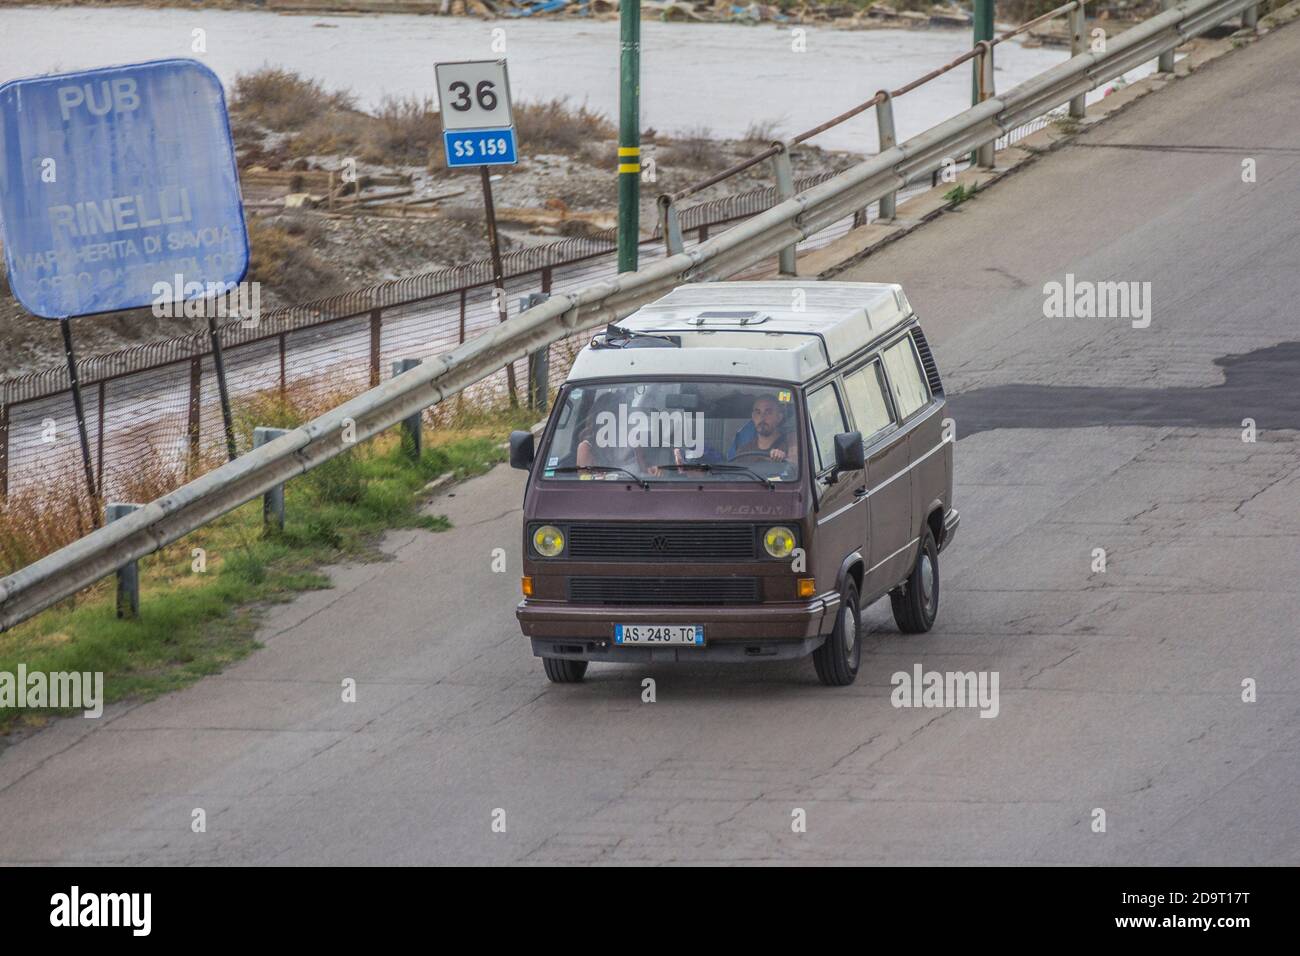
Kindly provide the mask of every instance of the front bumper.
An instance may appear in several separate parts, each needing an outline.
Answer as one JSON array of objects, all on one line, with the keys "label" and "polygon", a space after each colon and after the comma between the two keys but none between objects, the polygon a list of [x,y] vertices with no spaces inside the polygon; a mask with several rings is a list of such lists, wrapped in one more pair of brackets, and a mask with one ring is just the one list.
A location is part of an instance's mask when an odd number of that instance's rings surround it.
[{"label": "front bumper", "polygon": [[944,527],[943,538],[939,550],[945,550],[951,542],[958,528],[960,521],[960,513],[955,509],[950,509],[946,514],[944,518]]},{"label": "front bumper", "polygon": [[828,610],[833,615],[838,605],[838,595],[822,595],[805,602],[727,606],[597,606],[525,599],[517,607],[516,615],[524,635],[533,638],[576,638],[613,641],[613,624],[701,624],[705,626],[707,643],[771,639],[800,640],[820,636]]},{"label": "front bumper", "polygon": [[[811,653],[821,642],[825,622],[833,620],[838,608],[838,595],[823,595],[805,602],[727,607],[708,606],[618,607],[577,605],[524,599],[515,612],[524,635],[531,638],[534,654],[581,660],[616,661],[791,659]],[[703,647],[657,648],[617,646],[613,642],[614,623],[703,624],[707,643]]]},{"label": "front bumper", "polygon": [[532,639],[531,645],[534,656],[578,660],[623,663],[698,662],[749,662],[759,660],[788,660],[806,657],[820,646],[825,637],[819,637],[800,640],[756,640],[710,644],[700,647],[631,647],[615,645],[612,640]]}]

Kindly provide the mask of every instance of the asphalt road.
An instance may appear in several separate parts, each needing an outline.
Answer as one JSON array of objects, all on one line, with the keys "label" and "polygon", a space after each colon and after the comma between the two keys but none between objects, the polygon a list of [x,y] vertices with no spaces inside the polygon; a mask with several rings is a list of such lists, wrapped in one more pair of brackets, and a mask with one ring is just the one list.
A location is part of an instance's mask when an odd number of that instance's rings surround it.
[{"label": "asphalt road", "polygon": [[[338,568],[335,586],[270,612],[261,651],[221,675],[149,704],[111,708],[100,721],[63,720],[0,756],[0,862],[206,863],[705,862],[1300,864],[1300,669],[1296,641],[1300,607],[1300,420],[1294,395],[1300,342],[1300,28],[1290,26],[1171,85],[842,276],[903,282],[923,319],[953,398],[960,535],[941,561],[944,585],[938,627],[925,637],[902,637],[878,604],[858,684],[835,691],[817,685],[811,663],[646,668],[593,665],[585,685],[549,686],[515,626],[522,475],[501,468],[435,503],[456,525],[450,532],[392,534],[390,562]],[[901,709],[890,706],[891,674],[924,669],[999,672],[1000,713],[988,720],[973,709]],[[1043,284],[1075,280],[1151,282],[1150,327],[1119,319],[1045,319]],[[494,547],[513,555],[505,574],[490,571]],[[656,679],[657,702],[641,702],[642,678]],[[341,702],[341,681],[357,680],[357,702]],[[207,811],[207,833],[191,832],[193,809]],[[1244,158],[1257,160],[1257,182],[1241,181]],[[1243,418],[1256,420],[1257,441],[1242,441]],[[1092,571],[1094,548],[1107,550],[1106,572]],[[791,832],[794,809],[806,811],[806,833]],[[1258,700],[1242,702],[1242,681],[1256,681]]]}]

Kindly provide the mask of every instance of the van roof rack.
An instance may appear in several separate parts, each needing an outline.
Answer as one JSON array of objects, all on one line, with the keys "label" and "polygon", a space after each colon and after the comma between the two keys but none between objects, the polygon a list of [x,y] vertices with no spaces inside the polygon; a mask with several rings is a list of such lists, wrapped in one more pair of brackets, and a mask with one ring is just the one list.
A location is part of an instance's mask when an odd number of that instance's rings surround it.
[{"label": "van roof rack", "polygon": [[770,320],[770,315],[754,310],[706,310],[683,320],[685,324],[701,327],[712,325],[719,326],[747,326],[760,324]]}]

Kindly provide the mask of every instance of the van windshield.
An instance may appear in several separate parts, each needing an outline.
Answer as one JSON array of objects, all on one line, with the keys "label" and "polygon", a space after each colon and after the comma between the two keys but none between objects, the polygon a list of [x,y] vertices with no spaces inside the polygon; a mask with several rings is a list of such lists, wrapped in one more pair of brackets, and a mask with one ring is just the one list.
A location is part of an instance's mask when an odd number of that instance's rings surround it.
[{"label": "van windshield", "polygon": [[632,381],[568,387],[560,396],[557,425],[548,445],[542,450],[543,478],[561,480],[628,480],[629,476],[641,481],[742,481],[787,482],[799,478],[799,421],[794,389],[739,381]]}]

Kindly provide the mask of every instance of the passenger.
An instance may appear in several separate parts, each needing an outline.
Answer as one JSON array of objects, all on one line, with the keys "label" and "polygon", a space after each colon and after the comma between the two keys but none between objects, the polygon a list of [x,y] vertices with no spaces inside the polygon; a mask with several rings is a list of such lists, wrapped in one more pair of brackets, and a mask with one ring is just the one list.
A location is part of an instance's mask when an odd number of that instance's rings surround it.
[{"label": "passenger", "polygon": [[603,416],[608,415],[617,419],[620,396],[610,390],[594,400],[586,420],[579,431],[575,463],[580,468],[604,467],[635,468],[638,463],[630,448],[620,448],[615,445],[607,447],[596,440]]},{"label": "passenger", "polygon": [[[640,447],[618,444],[619,430],[616,425],[620,418],[619,410],[625,399],[621,393],[610,391],[599,396],[593,403],[586,420],[579,431],[575,462],[579,468],[618,468],[639,476],[647,474],[658,477],[662,470],[656,465],[647,463],[646,450]],[[615,437],[615,443],[611,444],[598,440],[602,429],[602,423],[606,425],[607,435]]]},{"label": "passenger", "polygon": [[785,427],[786,417],[784,407],[771,395],[763,395],[755,399],[752,409],[751,419],[753,440],[743,441],[743,435],[751,426],[745,425],[738,434],[733,459],[745,457],[767,457],[775,461],[797,460],[797,443],[793,431]]}]

